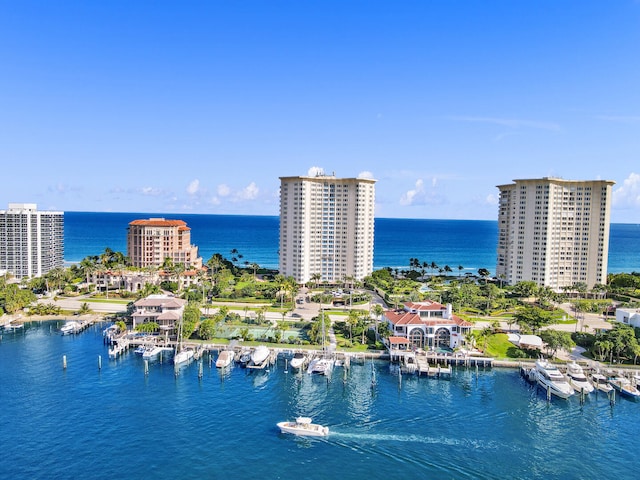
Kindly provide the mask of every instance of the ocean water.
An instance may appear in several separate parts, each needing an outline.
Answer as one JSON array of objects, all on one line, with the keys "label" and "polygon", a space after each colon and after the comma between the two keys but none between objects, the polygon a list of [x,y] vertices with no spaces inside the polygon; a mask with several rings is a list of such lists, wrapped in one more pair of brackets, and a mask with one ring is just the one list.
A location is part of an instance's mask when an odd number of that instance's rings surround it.
[{"label": "ocean water", "polygon": [[[204,363],[204,377],[199,380],[196,362],[182,368],[176,378],[171,364],[152,363],[145,377],[143,360],[132,353],[110,361],[98,325],[77,336],[61,336],[57,329],[60,323],[27,324],[23,332],[4,333],[0,345],[0,398],[2,426],[0,430],[0,478],[15,479],[192,479],[321,479],[368,480],[396,478],[473,479],[510,479],[637,478],[636,444],[640,425],[640,403],[620,398],[613,408],[602,394],[591,396],[582,406],[577,399],[546,401],[544,394],[526,383],[514,369],[455,369],[450,380],[398,375],[394,367],[383,361],[353,365],[346,378],[337,366],[330,381],[322,377],[286,372],[283,358],[270,371],[250,373],[236,366],[224,374]],[[276,422],[300,415],[310,416],[330,428],[330,435],[322,439],[299,438],[278,433]],[[62,355],[67,357],[67,370],[62,369]],[[102,356],[102,370],[98,370],[98,355]],[[372,388],[373,369],[377,383]]]},{"label": "ocean water", "polygon": [[[191,229],[192,243],[199,247],[200,254],[205,261],[215,253],[220,253],[230,259],[231,249],[237,249],[242,256],[241,262],[247,261],[271,268],[278,268],[279,217],[273,216],[249,216],[188,214],[172,215],[168,214],[65,212],[65,262],[77,262],[90,255],[99,255],[106,247],[126,253],[127,226],[133,219],[159,217],[185,220]],[[400,219],[377,218],[375,222],[374,269],[387,267],[403,269],[408,268],[409,258],[417,258],[422,262],[435,263],[441,267],[447,265],[452,268],[453,274],[470,272],[476,273],[479,268],[487,268],[490,272],[495,272],[497,237],[497,221]],[[640,224],[612,224],[610,231],[609,273],[640,271]]]}]

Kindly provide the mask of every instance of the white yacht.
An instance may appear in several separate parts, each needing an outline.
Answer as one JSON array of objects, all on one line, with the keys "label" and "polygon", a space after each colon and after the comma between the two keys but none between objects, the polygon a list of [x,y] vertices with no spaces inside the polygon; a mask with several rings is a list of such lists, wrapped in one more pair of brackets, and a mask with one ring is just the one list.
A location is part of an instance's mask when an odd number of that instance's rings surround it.
[{"label": "white yacht", "polygon": [[567,376],[570,384],[576,392],[583,393],[589,393],[593,392],[594,388],[592,384],[588,380],[586,376],[582,367],[574,361],[567,365]]},{"label": "white yacht", "polygon": [[285,421],[277,423],[277,425],[280,429],[282,433],[288,433],[296,435],[311,436],[327,436],[329,433],[329,428],[321,425],[311,423],[313,419],[306,417],[299,417],[293,422],[289,422]]},{"label": "white yacht", "polygon": [[307,359],[304,353],[300,352],[296,352],[290,362],[290,365],[292,369],[294,369],[298,370],[302,368],[306,362]]},{"label": "white yacht", "polygon": [[595,389],[606,393],[612,392],[613,388],[610,384],[605,376],[599,373],[596,373],[591,376],[591,380]]},{"label": "white yacht", "polygon": [[175,365],[177,365],[188,362],[193,358],[195,353],[193,349],[189,348],[188,348],[180,350],[176,353],[175,353],[173,361]]},{"label": "white yacht", "polygon": [[224,368],[229,366],[232,362],[234,358],[235,354],[233,350],[222,350],[219,354],[215,364],[217,368]]},{"label": "white yacht", "polygon": [[314,359],[310,363],[307,372],[311,374],[315,374],[330,375],[333,368],[335,362],[333,358],[325,357],[321,356]]},{"label": "white yacht", "polygon": [[242,348],[242,350],[238,353],[236,361],[243,367],[246,367],[249,362],[250,362],[251,358],[251,353],[250,349],[246,348]]},{"label": "white yacht", "polygon": [[546,360],[540,359],[535,363],[535,377],[537,382],[543,389],[560,398],[566,399],[573,395],[574,391],[564,375],[557,369],[557,367]]},{"label": "white yacht", "polygon": [[251,354],[251,362],[255,365],[262,365],[268,358],[270,354],[269,348],[263,345],[259,345],[261,346],[256,347]]},{"label": "white yacht", "polygon": [[630,380],[623,376],[609,378],[609,382],[613,388],[621,394],[621,395],[633,398],[637,398],[640,397],[640,391],[632,384]]},{"label": "white yacht", "polygon": [[75,321],[67,321],[60,329],[62,335],[68,335],[76,333],[77,330],[79,326],[79,323]]}]

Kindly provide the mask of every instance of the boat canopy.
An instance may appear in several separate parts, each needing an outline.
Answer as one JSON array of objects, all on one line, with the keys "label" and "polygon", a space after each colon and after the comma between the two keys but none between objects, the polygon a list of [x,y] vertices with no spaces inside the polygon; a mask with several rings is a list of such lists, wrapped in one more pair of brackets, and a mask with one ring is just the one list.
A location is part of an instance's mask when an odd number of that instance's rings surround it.
[{"label": "boat canopy", "polygon": [[302,424],[310,424],[312,421],[312,419],[308,417],[297,417],[296,420],[297,423]]}]

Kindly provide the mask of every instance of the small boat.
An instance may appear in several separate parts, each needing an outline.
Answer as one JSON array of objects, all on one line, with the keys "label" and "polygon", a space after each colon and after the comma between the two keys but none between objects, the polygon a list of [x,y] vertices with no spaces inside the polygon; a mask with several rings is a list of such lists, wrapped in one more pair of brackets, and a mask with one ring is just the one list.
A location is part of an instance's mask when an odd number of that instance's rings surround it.
[{"label": "small boat", "polygon": [[320,357],[313,360],[310,364],[307,371],[308,373],[313,374],[330,375],[332,370],[334,366],[334,361],[332,358]]},{"label": "small boat", "polygon": [[224,350],[219,353],[219,354],[215,364],[217,368],[224,368],[230,365],[234,358],[234,351],[230,350]]},{"label": "small boat", "polygon": [[268,358],[270,354],[269,348],[263,345],[259,345],[261,346],[256,347],[251,354],[251,361],[254,365],[258,366],[263,364]]},{"label": "small boat", "polygon": [[79,323],[75,321],[69,321],[64,324],[60,329],[62,335],[68,335],[76,333],[77,330],[79,326]]},{"label": "small boat", "polygon": [[318,424],[313,424],[311,418],[305,417],[297,417],[294,422],[285,421],[277,423],[278,429],[279,427],[282,433],[288,433],[296,435],[309,436],[327,436],[329,433],[329,428]]},{"label": "small boat", "polygon": [[535,378],[537,382],[543,389],[560,398],[566,399],[575,394],[574,391],[564,375],[559,371],[557,367],[546,360],[541,359],[536,361],[535,368]]},{"label": "small boat", "polygon": [[251,360],[251,350],[247,348],[243,348],[238,354],[237,356],[237,360],[236,360],[241,366],[242,367],[246,367],[247,365]]},{"label": "small boat", "polygon": [[594,387],[597,390],[607,393],[612,392],[613,388],[610,384],[605,376],[598,373],[596,373],[591,376],[591,380]]},{"label": "small boat", "polygon": [[415,353],[411,352],[407,352],[402,358],[402,362],[401,369],[406,373],[412,374],[417,372],[417,363]]},{"label": "small boat", "polygon": [[586,376],[582,367],[574,361],[567,365],[567,376],[570,384],[576,392],[583,393],[589,393],[593,392],[594,388],[592,384],[588,380]]},{"label": "small boat", "polygon": [[187,348],[179,351],[180,352],[175,353],[173,361],[175,365],[177,365],[188,362],[193,359],[195,353],[193,349]]},{"label": "small boat", "polygon": [[290,365],[292,369],[296,369],[297,370],[302,368],[305,364],[307,360],[307,358],[304,353],[300,352],[296,352],[290,362]]},{"label": "small boat", "polygon": [[135,354],[138,355],[144,355],[144,353],[150,348],[144,345],[139,345],[134,351]]},{"label": "small boat", "polygon": [[622,395],[632,398],[636,398],[640,397],[640,391],[632,384],[630,380],[622,376],[613,377],[608,380],[611,386]]}]

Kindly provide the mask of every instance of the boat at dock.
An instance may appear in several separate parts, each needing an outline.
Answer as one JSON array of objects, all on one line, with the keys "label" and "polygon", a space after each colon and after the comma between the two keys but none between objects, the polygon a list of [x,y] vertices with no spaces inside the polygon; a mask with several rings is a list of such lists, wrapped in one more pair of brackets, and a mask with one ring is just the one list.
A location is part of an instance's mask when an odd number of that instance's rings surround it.
[{"label": "boat at dock", "polygon": [[298,370],[302,368],[306,364],[307,360],[307,358],[305,354],[301,352],[296,352],[292,358],[290,362],[290,365],[292,369]]},{"label": "boat at dock", "polygon": [[589,393],[593,392],[594,388],[587,378],[582,367],[574,361],[567,365],[567,376],[570,384],[576,392],[583,393]]},{"label": "boat at dock", "polygon": [[190,348],[185,348],[175,353],[173,361],[174,365],[179,365],[188,362],[192,360],[195,354],[194,350]]},{"label": "boat at dock", "polygon": [[307,372],[313,374],[330,375],[335,363],[334,358],[321,356],[313,359],[310,363]]},{"label": "boat at dock", "polygon": [[76,333],[80,325],[78,322],[74,321],[67,321],[60,329],[62,335],[70,335]]},{"label": "boat at dock", "polygon": [[311,418],[307,417],[297,417],[294,422],[285,421],[277,423],[278,428],[280,428],[281,432],[297,435],[306,436],[327,436],[329,433],[329,428],[318,424],[313,424]]},{"label": "boat at dock", "polygon": [[621,376],[615,376],[617,377],[612,377],[608,380],[611,386],[622,395],[627,397],[636,399],[640,397],[640,392],[631,382],[628,378]]},{"label": "boat at dock", "polygon": [[251,350],[248,348],[242,348],[240,352],[239,351],[236,357],[236,361],[240,364],[241,367],[246,367],[251,360]]},{"label": "boat at dock", "polygon": [[269,357],[270,351],[267,347],[263,345],[259,345],[259,346],[255,348],[251,354],[251,363],[256,366],[262,365]]},{"label": "boat at dock", "polygon": [[596,373],[591,376],[591,381],[595,389],[606,393],[612,392],[613,388],[605,376],[599,373]]},{"label": "boat at dock", "polygon": [[533,371],[537,384],[547,391],[556,396],[563,399],[567,399],[574,394],[574,390],[567,380],[567,378],[559,371],[557,367],[546,360],[541,359],[536,361],[535,368]]},{"label": "boat at dock", "polygon": [[224,368],[229,366],[232,362],[234,358],[234,350],[222,350],[219,354],[215,364],[217,368]]}]

